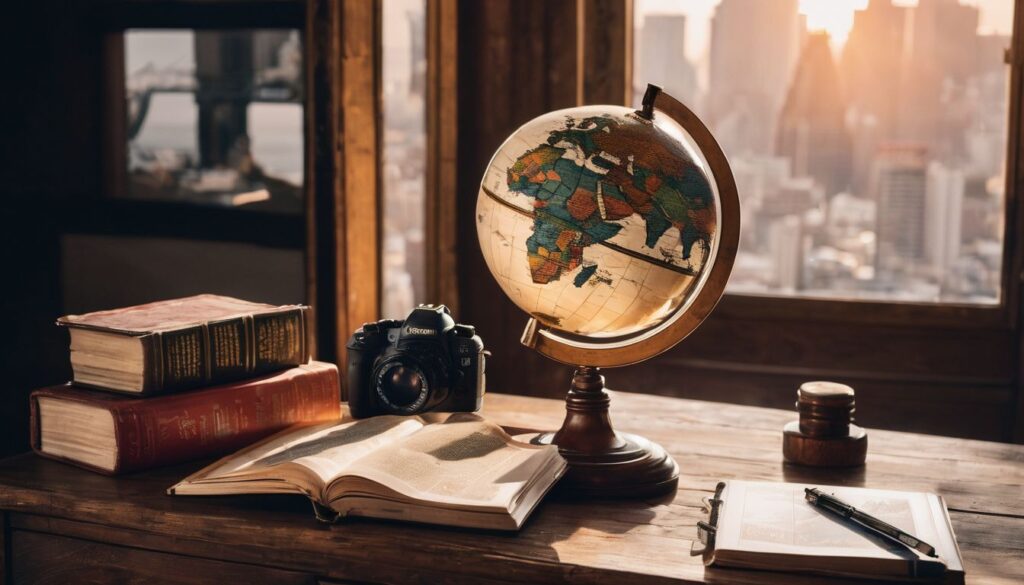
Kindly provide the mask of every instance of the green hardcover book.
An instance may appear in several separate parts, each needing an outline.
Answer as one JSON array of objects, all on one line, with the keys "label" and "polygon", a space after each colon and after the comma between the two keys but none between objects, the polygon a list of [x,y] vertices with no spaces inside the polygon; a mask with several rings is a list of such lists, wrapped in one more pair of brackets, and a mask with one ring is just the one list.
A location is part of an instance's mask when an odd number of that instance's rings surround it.
[{"label": "green hardcover book", "polygon": [[208,294],[105,311],[61,317],[56,323],[70,330],[70,354],[75,384],[103,389],[144,395],[171,392],[237,380],[306,363],[310,357],[307,336],[307,305],[275,306]]}]

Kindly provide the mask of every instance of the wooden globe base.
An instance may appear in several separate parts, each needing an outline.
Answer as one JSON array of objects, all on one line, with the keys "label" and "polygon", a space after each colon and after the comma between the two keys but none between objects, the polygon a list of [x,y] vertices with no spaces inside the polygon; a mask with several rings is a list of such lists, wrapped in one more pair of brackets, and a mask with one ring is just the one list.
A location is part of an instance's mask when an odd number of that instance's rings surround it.
[{"label": "wooden globe base", "polygon": [[535,444],[556,444],[560,453],[568,462],[569,468],[558,489],[576,496],[599,498],[642,498],[659,496],[675,492],[678,484],[678,466],[672,457],[659,445],[637,435],[614,432],[609,416],[610,397],[604,390],[604,381],[597,367],[580,367],[576,371],[566,399],[566,417],[561,428],[556,432],[539,434],[529,441]]}]

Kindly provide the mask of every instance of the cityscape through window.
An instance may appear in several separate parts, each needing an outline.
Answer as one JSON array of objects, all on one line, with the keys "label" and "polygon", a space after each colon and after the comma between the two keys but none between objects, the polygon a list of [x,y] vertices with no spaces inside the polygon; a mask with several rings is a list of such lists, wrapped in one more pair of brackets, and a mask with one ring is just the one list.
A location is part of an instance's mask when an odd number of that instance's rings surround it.
[{"label": "cityscape through window", "polygon": [[381,312],[385,318],[404,319],[417,303],[425,302],[425,261],[426,133],[426,0],[389,0],[382,5],[382,56],[383,129],[382,178],[383,183],[381,271],[382,275]]},{"label": "cityscape through window", "polygon": [[694,110],[707,123],[729,159],[738,187],[742,210],[742,241],[728,290],[740,293],[895,301],[989,304],[999,303],[1003,246],[1008,78],[1003,52],[1009,47],[1013,16],[1013,0],[637,0],[635,13],[634,100],[637,105],[648,82],[656,84]]},{"label": "cityscape through window", "polygon": [[122,195],[133,199],[169,201],[299,214],[303,209],[304,143],[302,49],[298,30],[135,30],[125,32],[125,99],[127,138],[127,192]]}]

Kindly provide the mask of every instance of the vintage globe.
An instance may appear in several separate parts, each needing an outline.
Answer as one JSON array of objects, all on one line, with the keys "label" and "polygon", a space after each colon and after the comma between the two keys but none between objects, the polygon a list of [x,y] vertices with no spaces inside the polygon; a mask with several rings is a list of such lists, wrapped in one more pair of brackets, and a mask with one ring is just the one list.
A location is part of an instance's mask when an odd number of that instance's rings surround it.
[{"label": "vintage globe", "polygon": [[495,153],[486,170],[478,194],[476,220],[478,238],[487,267],[513,302],[530,315],[521,342],[555,361],[577,365],[567,396],[566,418],[558,431],[522,438],[536,444],[555,444],[570,466],[562,484],[584,497],[648,497],[676,490],[679,466],[662,447],[642,437],[613,430],[601,368],[636,363],[667,350],[692,332],[711,311],[724,290],[735,257],[739,233],[739,208],[735,183],[724,154],[707,129],[688,108],[653,85],[647,88],[640,111],[618,106],[589,106],[556,111],[533,119],[514,132]]},{"label": "vintage globe", "polygon": [[[555,111],[529,121],[513,133],[496,152],[486,170],[478,194],[476,219],[478,238],[486,264],[504,292],[557,342],[588,350],[595,358],[581,363],[578,351],[558,360],[596,365],[617,365],[643,359],[670,346],[695,327],[678,324],[707,286],[714,263],[722,260],[722,229],[723,209],[720,182],[694,133],[711,139],[705,128],[686,110],[680,121],[686,123],[691,118],[697,127],[686,128],[671,117],[644,113],[620,106],[588,106]],[[632,352],[638,359],[599,359],[599,349],[639,344],[664,334],[675,325],[674,339],[655,343],[653,352]],[[727,210],[733,232],[739,229],[732,176],[724,166],[732,198]],[[719,297],[726,278],[718,278],[707,296],[714,297],[702,313],[707,313]],[[735,237],[729,237],[725,271],[727,277],[735,250]],[[725,164],[715,143],[716,160]]]}]

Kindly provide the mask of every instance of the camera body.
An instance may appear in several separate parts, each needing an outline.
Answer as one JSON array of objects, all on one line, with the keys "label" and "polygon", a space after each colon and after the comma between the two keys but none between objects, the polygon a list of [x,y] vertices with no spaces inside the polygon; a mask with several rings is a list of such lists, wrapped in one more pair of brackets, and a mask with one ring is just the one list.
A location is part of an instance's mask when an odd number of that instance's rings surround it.
[{"label": "camera body", "polygon": [[419,305],[404,321],[386,320],[366,324],[354,333],[347,343],[348,365],[347,375],[350,413],[355,417],[361,418],[382,414],[412,415],[428,411],[472,412],[479,410],[485,390],[485,352],[482,341],[472,326],[456,324],[445,305]]}]

